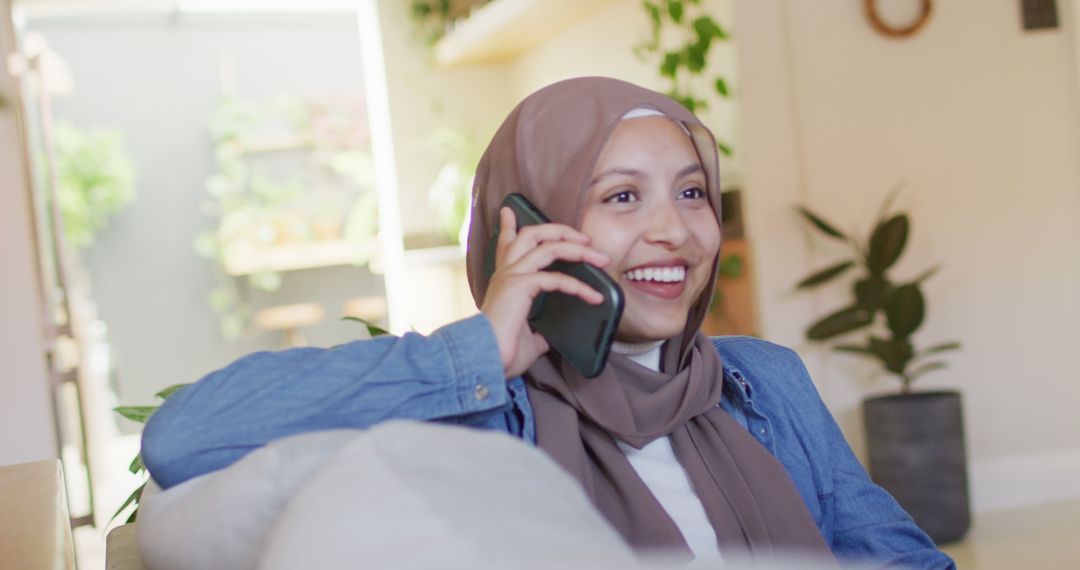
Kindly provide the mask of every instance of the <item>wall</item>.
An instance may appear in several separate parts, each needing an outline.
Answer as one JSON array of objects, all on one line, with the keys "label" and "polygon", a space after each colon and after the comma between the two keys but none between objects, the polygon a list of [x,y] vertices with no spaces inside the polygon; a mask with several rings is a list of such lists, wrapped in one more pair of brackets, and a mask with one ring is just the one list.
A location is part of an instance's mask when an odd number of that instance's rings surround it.
[{"label": "wall", "polygon": [[[0,324],[0,403],[0,466],[58,457],[42,338],[43,324],[40,312],[41,304],[34,269],[34,255],[30,222],[25,162],[17,118],[17,91],[15,82],[4,67],[0,67],[0,97],[7,103],[0,111],[0,245]],[[0,51],[6,53],[15,45],[7,0],[0,0]]]},{"label": "wall", "polygon": [[[736,1],[747,152],[748,218],[757,246],[762,323],[768,337],[800,347],[828,401],[859,450],[862,446],[857,410],[862,396],[895,390],[892,380],[875,377],[854,359],[811,350],[799,340],[807,322],[842,302],[839,289],[814,296],[792,296],[792,283],[844,252],[830,247],[806,247],[790,207],[799,202],[808,203],[845,227],[855,223],[863,232],[889,189],[899,181],[908,183],[897,206],[912,213],[913,231],[908,253],[896,269],[897,276],[912,276],[940,261],[944,270],[927,283],[928,319],[918,342],[962,339],[965,350],[949,358],[950,368],[919,381],[923,389],[958,388],[964,393],[974,507],[983,510],[1080,495],[1080,427],[1072,407],[1080,396],[1069,357],[1074,339],[1080,337],[1080,224],[1076,218],[1080,208],[1080,114],[1072,27],[1067,17],[1061,30],[1022,32],[1018,2],[939,1],[928,27],[915,38],[895,42],[875,34],[853,2]],[[894,8],[888,16],[901,21],[910,15]],[[1068,15],[1071,4],[1059,3]]]}]

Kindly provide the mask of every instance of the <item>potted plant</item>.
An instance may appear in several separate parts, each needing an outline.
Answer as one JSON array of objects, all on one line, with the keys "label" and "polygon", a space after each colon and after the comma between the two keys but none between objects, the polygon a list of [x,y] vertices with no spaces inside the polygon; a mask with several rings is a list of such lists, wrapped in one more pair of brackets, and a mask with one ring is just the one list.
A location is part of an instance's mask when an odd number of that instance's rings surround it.
[{"label": "potted plant", "polygon": [[912,392],[912,383],[924,374],[947,367],[944,361],[933,357],[961,348],[958,342],[945,342],[917,349],[912,337],[925,321],[926,306],[921,284],[938,271],[936,266],[909,281],[897,281],[889,272],[900,258],[907,244],[910,222],[907,213],[890,213],[891,196],[882,208],[871,233],[864,241],[841,231],[805,206],[797,209],[806,222],[826,238],[844,243],[852,249],[850,257],[811,274],[796,285],[800,291],[816,288],[855,271],[859,273],[853,281],[851,302],[816,321],[805,332],[810,341],[831,342],[834,350],[870,358],[900,382],[900,393],[864,399],[863,410],[869,454],[869,470],[874,481],[889,491],[927,533],[940,544],[961,539],[970,525],[970,516],[961,401],[958,391]]}]

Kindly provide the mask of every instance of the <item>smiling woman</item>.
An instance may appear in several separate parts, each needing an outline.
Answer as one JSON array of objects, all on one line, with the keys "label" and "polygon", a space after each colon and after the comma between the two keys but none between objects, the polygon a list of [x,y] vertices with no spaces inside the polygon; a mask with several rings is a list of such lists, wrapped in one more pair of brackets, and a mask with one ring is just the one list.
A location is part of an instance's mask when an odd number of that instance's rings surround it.
[{"label": "smiling woman", "polygon": [[[639,552],[663,551],[714,563],[748,553],[758,560],[793,552],[832,564],[838,558],[925,568],[953,567],[888,494],[868,480],[792,351],[748,337],[708,338],[700,331],[715,285],[720,246],[718,150],[714,138],[697,117],[668,97],[619,80],[591,76],[558,82],[530,95],[512,111],[495,135],[477,168],[467,259],[470,287],[482,314],[443,327],[430,336],[381,337],[324,350],[310,348],[251,355],[173,395],[151,419],[144,433],[144,460],[155,481],[167,490],[199,475],[226,468],[254,450],[282,437],[330,428],[368,428],[390,419],[434,420],[506,433],[536,446],[580,484],[591,503],[625,542]],[[556,291],[598,303],[598,293],[569,275],[549,269],[554,260],[600,265],[626,291],[626,309],[607,366],[594,378],[587,378],[549,349],[548,341],[529,327],[529,316],[538,295]],[[520,192],[552,221],[516,228],[503,199]],[[496,223],[500,227],[493,274],[484,268]]]}]

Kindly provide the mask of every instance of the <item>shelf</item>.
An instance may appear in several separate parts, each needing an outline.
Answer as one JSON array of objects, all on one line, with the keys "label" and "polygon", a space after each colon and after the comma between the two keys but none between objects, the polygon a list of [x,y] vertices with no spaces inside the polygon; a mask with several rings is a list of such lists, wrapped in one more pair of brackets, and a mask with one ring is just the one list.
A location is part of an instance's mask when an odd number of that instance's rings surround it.
[{"label": "shelf", "polygon": [[236,248],[226,252],[224,262],[226,273],[235,276],[246,275],[263,271],[284,271],[344,265],[358,265],[368,262],[378,249],[377,243],[373,241],[357,242],[346,240],[328,240],[297,244],[282,245],[264,249],[252,249],[244,250]]},{"label": "shelf", "polygon": [[484,63],[494,63],[510,60],[566,28],[592,14],[613,0],[495,0],[473,11],[472,15],[461,21],[435,45],[436,60],[444,67]]}]

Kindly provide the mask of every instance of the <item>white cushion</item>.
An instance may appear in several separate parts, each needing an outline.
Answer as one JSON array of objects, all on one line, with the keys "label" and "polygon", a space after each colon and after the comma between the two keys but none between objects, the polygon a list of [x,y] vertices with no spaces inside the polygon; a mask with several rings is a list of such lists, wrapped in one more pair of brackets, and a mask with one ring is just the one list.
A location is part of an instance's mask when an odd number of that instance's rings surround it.
[{"label": "white cushion", "polygon": [[531,560],[574,560],[588,566],[626,567],[634,557],[621,539],[593,507],[578,484],[538,449],[505,434],[432,424],[394,421],[363,431],[343,430],[309,433],[279,440],[251,453],[230,467],[189,481],[163,492],[150,491],[143,499],[138,520],[138,543],[150,568],[294,568],[301,567],[456,568],[502,567]]}]

